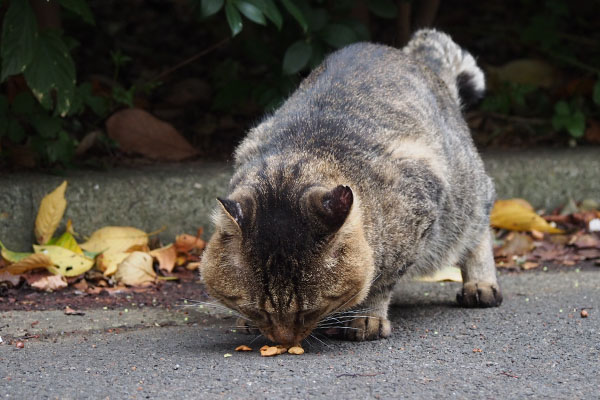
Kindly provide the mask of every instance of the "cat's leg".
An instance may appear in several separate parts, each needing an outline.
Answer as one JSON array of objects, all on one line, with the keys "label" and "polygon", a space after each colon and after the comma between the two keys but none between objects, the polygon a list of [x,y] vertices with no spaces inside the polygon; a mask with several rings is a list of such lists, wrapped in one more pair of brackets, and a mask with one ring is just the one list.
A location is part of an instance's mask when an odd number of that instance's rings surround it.
[{"label": "cat's leg", "polygon": [[461,270],[463,281],[463,288],[457,295],[457,300],[460,305],[464,307],[492,307],[499,306],[502,301],[502,295],[497,282],[495,264],[492,251],[492,236],[488,231],[484,231],[483,237],[478,246],[474,248],[461,266]]},{"label": "cat's leg", "polygon": [[254,334],[252,335],[260,334],[260,330],[255,326],[251,324],[251,323],[248,319],[244,318],[238,318],[236,322],[236,329],[242,333],[247,334]]}]

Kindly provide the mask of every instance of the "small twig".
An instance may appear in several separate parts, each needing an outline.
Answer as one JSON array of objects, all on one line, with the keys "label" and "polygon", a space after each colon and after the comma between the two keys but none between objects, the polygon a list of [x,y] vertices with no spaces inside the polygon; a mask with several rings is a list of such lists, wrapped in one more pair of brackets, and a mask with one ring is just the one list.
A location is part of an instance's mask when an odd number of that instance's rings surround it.
[{"label": "small twig", "polygon": [[228,37],[218,42],[203,50],[189,58],[183,61],[155,76],[154,78],[150,79],[150,82],[154,81],[158,81],[172,73],[177,70],[193,62],[216,49],[226,43],[231,39]]},{"label": "small twig", "polygon": [[519,376],[513,375],[503,371],[504,372],[499,373],[501,374],[509,377],[516,378],[517,378],[518,380]]},{"label": "small twig", "polygon": [[347,376],[350,377],[370,377],[385,374],[384,372],[379,372],[377,373],[372,373],[360,374],[356,374],[346,373],[335,376],[338,378]]}]

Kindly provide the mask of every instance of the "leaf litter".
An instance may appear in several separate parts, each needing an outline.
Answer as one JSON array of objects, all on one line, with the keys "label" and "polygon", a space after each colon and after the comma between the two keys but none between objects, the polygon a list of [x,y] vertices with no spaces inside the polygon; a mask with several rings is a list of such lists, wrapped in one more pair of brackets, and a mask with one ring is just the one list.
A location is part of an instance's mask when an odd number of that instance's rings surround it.
[{"label": "leaf litter", "polygon": [[156,233],[148,233],[134,227],[124,226],[108,226],[98,229],[83,243],[78,242],[79,235],[74,230],[72,220],[67,221],[65,231],[59,235],[55,233],[62,219],[67,206],[65,195],[68,181],[65,181],[42,199],[35,222],[34,232],[38,244],[33,244],[33,253],[11,251],[0,241],[0,283],[16,287],[23,281],[30,287],[43,291],[53,291],[60,290],[70,285],[79,291],[91,294],[97,294],[103,291],[110,293],[144,290],[150,286],[155,286],[162,280],[178,279],[182,275],[189,275],[189,270],[196,269],[205,245],[200,228],[195,236],[186,234],[178,235],[174,243],[162,246],[158,238],[152,241],[152,250],[149,238]]}]

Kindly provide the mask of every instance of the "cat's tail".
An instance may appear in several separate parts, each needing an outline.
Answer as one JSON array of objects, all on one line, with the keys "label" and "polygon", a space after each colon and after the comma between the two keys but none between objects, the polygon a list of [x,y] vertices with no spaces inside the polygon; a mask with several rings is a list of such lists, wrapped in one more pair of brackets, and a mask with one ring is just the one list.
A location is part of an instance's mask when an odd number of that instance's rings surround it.
[{"label": "cat's tail", "polygon": [[432,29],[423,29],[414,33],[408,44],[404,47],[403,52],[422,61],[430,68],[441,77],[448,87],[456,100],[461,106],[474,104],[483,97],[485,89],[485,76],[470,53],[459,46],[446,34]]}]

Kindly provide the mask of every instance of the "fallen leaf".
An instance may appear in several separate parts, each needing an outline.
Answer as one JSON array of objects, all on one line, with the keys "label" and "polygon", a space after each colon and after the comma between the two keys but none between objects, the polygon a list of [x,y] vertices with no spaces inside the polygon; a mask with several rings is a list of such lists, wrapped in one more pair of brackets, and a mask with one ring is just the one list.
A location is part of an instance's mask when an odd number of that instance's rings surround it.
[{"label": "fallen leaf", "polygon": [[120,252],[108,251],[99,255],[96,260],[97,268],[104,272],[104,276],[110,276],[114,274],[117,270],[119,264],[132,253],[128,252]]},{"label": "fallen leaf", "polygon": [[66,306],[64,312],[65,315],[85,315],[85,313],[74,309],[69,306]]},{"label": "fallen leaf", "polygon": [[87,291],[89,287],[88,282],[84,279],[83,279],[76,283],[72,285],[75,289],[80,291],[83,292]]},{"label": "fallen leaf", "polygon": [[0,242],[0,249],[1,249],[0,253],[3,259],[11,263],[14,263],[22,260],[30,256],[33,253],[18,252],[14,252],[9,250],[4,246],[2,242]]},{"label": "fallen leaf", "polygon": [[190,262],[186,264],[185,268],[188,270],[192,271],[196,270],[200,267],[201,263],[202,262]]},{"label": "fallen leaf", "polygon": [[65,197],[65,193],[67,186],[67,181],[64,181],[63,183],[50,193],[45,196],[41,201],[35,223],[35,235],[36,239],[39,244],[44,244],[49,241],[56,230],[62,218],[67,205]]},{"label": "fallen leaf", "polygon": [[539,267],[539,263],[535,262],[532,262],[528,261],[524,263],[523,263],[522,267],[524,270],[528,270],[533,269]]},{"label": "fallen leaf", "polygon": [[121,263],[119,265],[115,275],[116,280],[124,284],[131,286],[144,286],[155,282],[157,276],[152,267],[153,259],[148,253],[140,252],[133,252]]},{"label": "fallen leaf", "polygon": [[537,87],[550,88],[556,83],[560,73],[554,66],[542,60],[536,59],[518,59],[509,62],[499,67],[488,67],[488,71],[491,86],[497,87],[499,82],[507,82],[530,85]]},{"label": "fallen leaf", "polygon": [[177,255],[175,248],[171,243],[170,245],[157,249],[150,251],[149,254],[157,259],[159,263],[159,269],[167,273],[171,273],[175,266]]},{"label": "fallen leaf", "polygon": [[572,244],[579,249],[586,248],[600,248],[600,238],[592,234],[584,234],[577,237],[576,238]]},{"label": "fallen leaf", "polygon": [[10,283],[11,286],[15,287],[19,284],[21,280],[21,276],[12,274],[9,272],[0,270],[0,282],[6,282]]},{"label": "fallen leaf", "polygon": [[445,281],[458,282],[462,282],[462,278],[461,271],[459,268],[452,266],[448,266],[437,271],[432,275],[427,276],[418,278],[417,280],[423,282],[441,282]]},{"label": "fallen leaf", "polygon": [[520,256],[530,251],[534,248],[534,244],[532,239],[527,234],[521,233],[511,233],[505,242],[504,245],[499,248],[494,250],[494,255],[504,257]]},{"label": "fallen leaf", "polygon": [[241,345],[237,347],[236,346],[235,351],[253,351],[251,350],[253,349],[246,345]]},{"label": "fallen leaf", "polygon": [[81,249],[91,252],[125,252],[135,246],[147,246],[148,242],[148,235],[143,231],[132,227],[108,226],[99,229],[93,233],[89,239],[80,245]]},{"label": "fallen leaf", "polygon": [[517,231],[529,231],[533,229],[540,232],[555,233],[562,233],[563,231],[557,228],[553,227],[541,217],[534,212],[531,207],[524,204],[522,199],[512,199],[510,200],[499,200],[495,203],[490,216],[490,221],[491,225],[500,228]]},{"label": "fallen leaf", "polygon": [[176,235],[176,239],[174,245],[177,252],[187,253],[194,249],[199,248],[204,248],[204,241],[195,236],[187,234]]},{"label": "fallen leaf", "polygon": [[157,160],[180,161],[194,156],[198,154],[196,150],[189,143],[172,125],[158,119],[144,110],[132,108],[119,111],[113,114],[106,122],[107,135],[117,142],[122,150],[129,153],[137,153],[149,158]]},{"label": "fallen leaf", "polygon": [[51,259],[45,254],[31,254],[25,258],[6,267],[4,270],[5,271],[10,273],[16,275],[22,274],[29,271],[41,268],[46,268],[53,267],[54,265]]},{"label": "fallen leaf", "polygon": [[75,253],[80,255],[84,255],[84,252],[78,244],[72,233],[67,230],[67,231],[57,238],[54,238],[48,241],[46,245],[53,245],[65,248]]},{"label": "fallen leaf", "polygon": [[94,260],[62,247],[49,245],[47,246],[33,245],[35,254],[44,254],[48,256],[54,265],[47,267],[50,272],[62,275],[66,277],[71,277],[80,275],[92,268],[94,264]]},{"label": "fallen leaf", "polygon": [[50,291],[59,290],[64,288],[68,286],[68,285],[65,279],[62,275],[48,275],[50,276],[45,276],[41,278],[30,284],[33,287],[39,290]]}]

